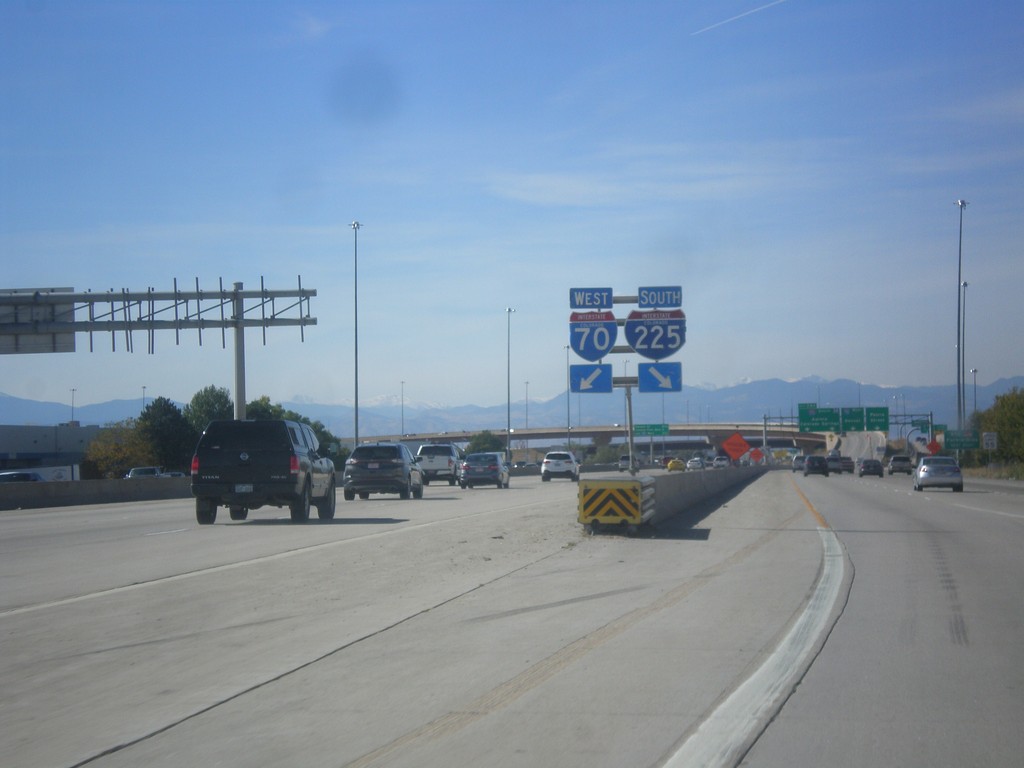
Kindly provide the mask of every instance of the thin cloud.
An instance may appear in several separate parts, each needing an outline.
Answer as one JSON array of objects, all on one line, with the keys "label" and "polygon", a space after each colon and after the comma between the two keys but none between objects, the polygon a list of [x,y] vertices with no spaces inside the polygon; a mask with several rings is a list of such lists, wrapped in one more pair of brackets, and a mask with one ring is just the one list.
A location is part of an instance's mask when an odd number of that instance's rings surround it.
[{"label": "thin cloud", "polygon": [[759,12],[780,4],[787,0],[773,0],[775,1],[732,17],[728,19],[721,21],[691,33],[692,37],[717,28]]}]

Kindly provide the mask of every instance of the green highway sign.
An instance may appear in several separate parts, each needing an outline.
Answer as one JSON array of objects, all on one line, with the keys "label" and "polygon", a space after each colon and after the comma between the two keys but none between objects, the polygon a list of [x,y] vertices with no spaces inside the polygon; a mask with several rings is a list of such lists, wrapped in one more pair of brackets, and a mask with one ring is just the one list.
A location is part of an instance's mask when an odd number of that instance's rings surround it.
[{"label": "green highway sign", "polygon": [[841,415],[839,409],[833,408],[819,408],[816,403],[798,403],[799,431],[804,432],[841,432]]},{"label": "green highway sign", "polygon": [[974,431],[962,430],[950,430],[945,433],[945,448],[948,450],[969,450],[978,449],[980,445],[978,433]]},{"label": "green highway sign", "polygon": [[865,409],[866,416],[865,425],[867,431],[879,431],[888,433],[890,426],[889,407],[869,407]]},{"label": "green highway sign", "polygon": [[634,436],[665,436],[669,434],[669,424],[634,424]]},{"label": "green highway sign", "polygon": [[859,407],[841,408],[841,425],[843,431],[852,432],[862,432],[865,428],[865,416],[864,409]]}]

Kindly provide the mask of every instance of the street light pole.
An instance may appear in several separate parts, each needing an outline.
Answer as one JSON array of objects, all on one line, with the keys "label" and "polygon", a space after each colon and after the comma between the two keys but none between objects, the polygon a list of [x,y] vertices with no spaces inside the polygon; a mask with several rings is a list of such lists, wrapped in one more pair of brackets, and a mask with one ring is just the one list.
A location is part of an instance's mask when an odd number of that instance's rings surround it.
[{"label": "street light pole", "polygon": [[400,434],[403,438],[405,434],[404,423],[404,388],[405,382],[404,379],[401,383],[401,422],[400,420],[401,426]]},{"label": "street light pole", "polygon": [[961,337],[960,350],[961,378],[963,385],[962,400],[960,406],[964,422],[967,418],[966,405],[966,374],[965,370],[966,350],[966,301],[968,282],[964,280],[961,285],[962,291],[962,314]]},{"label": "street light pole", "polygon": [[354,234],[354,320],[354,447],[358,447],[359,443],[359,378],[358,367],[359,363],[358,340],[358,232],[361,226],[358,221],[354,221],[350,224]]},{"label": "street light pole", "polygon": [[70,388],[71,396],[71,423],[74,423],[75,419],[75,398],[76,388]]},{"label": "street light pole", "polygon": [[958,292],[957,306],[956,351],[957,393],[957,407],[958,429],[962,429],[963,423],[963,410],[962,406],[963,388],[961,334],[961,313],[962,309],[961,300],[962,266],[963,211],[969,203],[965,200],[959,199],[955,202],[959,208],[959,234],[958,257],[958,276],[957,280]]},{"label": "street light pole", "polygon": [[510,342],[510,328],[511,316],[516,310],[510,307],[506,307],[507,325],[507,420],[506,443],[506,460],[511,459],[511,393]]}]

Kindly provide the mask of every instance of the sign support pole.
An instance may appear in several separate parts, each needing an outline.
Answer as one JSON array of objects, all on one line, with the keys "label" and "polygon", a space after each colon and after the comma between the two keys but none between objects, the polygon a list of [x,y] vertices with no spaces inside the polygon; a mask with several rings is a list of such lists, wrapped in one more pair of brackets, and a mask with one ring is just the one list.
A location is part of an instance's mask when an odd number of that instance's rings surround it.
[{"label": "sign support pole", "polygon": [[234,414],[235,420],[245,420],[246,416],[245,363],[244,326],[242,322],[244,314],[243,300],[241,293],[243,286],[242,282],[234,282],[233,311],[235,346],[235,366],[234,375],[235,391]]}]

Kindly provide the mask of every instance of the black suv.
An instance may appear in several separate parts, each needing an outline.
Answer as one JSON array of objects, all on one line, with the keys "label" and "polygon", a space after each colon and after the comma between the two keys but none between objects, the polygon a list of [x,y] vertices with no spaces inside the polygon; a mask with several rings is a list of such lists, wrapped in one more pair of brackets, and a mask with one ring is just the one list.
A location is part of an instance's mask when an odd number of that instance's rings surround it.
[{"label": "black suv", "polygon": [[246,520],[249,510],[268,505],[289,508],[292,522],[305,522],[309,519],[311,505],[315,504],[320,520],[332,520],[336,509],[335,468],[331,459],[320,455],[318,440],[309,425],[287,420],[262,420],[248,421],[214,420],[208,425],[199,440],[191,466],[191,491],[196,500],[196,518],[201,525],[215,523],[218,505],[228,506],[232,520]]},{"label": "black suv", "polygon": [[346,462],[343,479],[343,492],[345,500],[353,500],[357,493],[361,499],[367,499],[370,493],[398,493],[401,499],[423,498],[424,476],[419,464],[419,458],[412,455],[407,446],[401,443],[375,443],[361,445],[355,448]]}]

